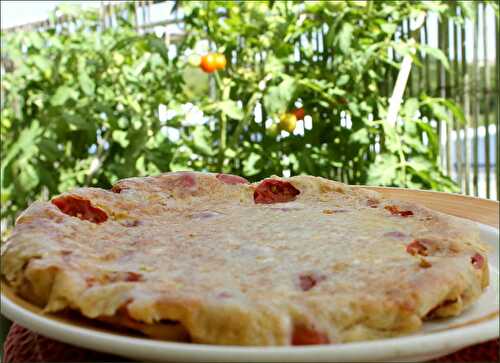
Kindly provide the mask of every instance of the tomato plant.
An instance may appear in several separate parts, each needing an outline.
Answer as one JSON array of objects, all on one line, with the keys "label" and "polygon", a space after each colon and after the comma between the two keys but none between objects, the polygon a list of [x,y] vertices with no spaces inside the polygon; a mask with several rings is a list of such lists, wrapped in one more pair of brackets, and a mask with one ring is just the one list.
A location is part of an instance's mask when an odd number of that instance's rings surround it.
[{"label": "tomato plant", "polygon": [[[119,178],[152,174],[173,170],[196,170],[233,173],[255,180],[273,175],[313,174],[351,183],[386,185],[454,191],[456,186],[440,171],[437,162],[439,147],[436,131],[427,120],[447,117],[443,109],[450,101],[424,95],[405,100],[400,115],[404,123],[389,125],[385,122],[389,93],[398,65],[388,54],[395,53],[398,61],[415,47],[403,37],[395,37],[401,23],[416,13],[432,11],[442,14],[454,6],[444,2],[353,2],[349,1],[315,2],[274,1],[264,2],[189,1],[178,3],[183,15],[184,36],[173,52],[154,34],[139,34],[134,27],[134,5],[125,2],[125,12],[118,12],[116,26],[102,30],[98,13],[94,10],[73,12],[78,16],[71,26],[2,35],[2,57],[9,65],[2,77],[1,142],[1,217],[12,222],[17,214],[35,199],[49,197],[77,186],[88,185],[108,188]],[[312,119],[307,128],[296,127],[306,112]],[[428,54],[446,59],[437,49]],[[205,56],[190,56],[199,52]]]},{"label": "tomato plant", "polygon": [[[402,30],[400,24],[419,12],[433,11],[443,14],[451,8],[445,3],[417,2],[352,2],[346,1],[324,2],[234,2],[213,1],[209,2],[180,2],[184,14],[186,37],[180,45],[180,52],[207,41],[210,49],[224,49],[225,54],[231,54],[231,64],[222,75],[215,74],[215,89],[211,95],[203,94],[188,101],[198,104],[208,121],[202,126],[207,132],[203,143],[211,145],[217,151],[212,154],[202,153],[191,147],[191,153],[198,156],[195,161],[186,160],[185,166],[196,169],[217,170],[244,175],[253,180],[273,174],[292,174],[305,173],[323,176],[351,183],[390,185],[447,190],[457,190],[453,182],[441,172],[437,160],[439,145],[433,128],[429,126],[428,120],[437,117],[432,107],[425,106],[425,95],[407,100],[401,114],[407,124],[387,125],[385,119],[391,90],[402,56],[418,47],[405,38],[394,36]],[[303,131],[297,129],[297,120],[305,118],[305,109],[311,117]],[[428,54],[441,60],[446,59],[437,48]],[[380,140],[380,152],[374,152],[373,145]],[[422,132],[430,143],[422,145]],[[413,111],[415,104],[420,113],[418,118]],[[289,131],[287,135],[279,133],[278,129]],[[436,105],[443,100],[433,98]],[[297,100],[303,105],[295,109]],[[396,60],[388,55],[395,52]]]}]

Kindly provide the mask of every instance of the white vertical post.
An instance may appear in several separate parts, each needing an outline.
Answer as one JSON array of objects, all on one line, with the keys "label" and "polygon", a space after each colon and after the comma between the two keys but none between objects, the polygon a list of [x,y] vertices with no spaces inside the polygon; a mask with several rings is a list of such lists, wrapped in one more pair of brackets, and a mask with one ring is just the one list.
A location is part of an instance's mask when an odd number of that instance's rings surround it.
[{"label": "white vertical post", "polygon": [[[408,79],[411,70],[412,62],[412,56],[408,54],[404,56],[397,78],[392,95],[389,101],[389,107],[387,117],[387,121],[389,125],[396,125],[397,118],[402,101],[403,95]],[[425,12],[416,19],[416,23],[413,31],[417,30],[423,25],[425,18]],[[409,42],[410,45],[414,45],[415,43],[414,39],[410,39]],[[411,50],[414,54],[415,49]]]}]

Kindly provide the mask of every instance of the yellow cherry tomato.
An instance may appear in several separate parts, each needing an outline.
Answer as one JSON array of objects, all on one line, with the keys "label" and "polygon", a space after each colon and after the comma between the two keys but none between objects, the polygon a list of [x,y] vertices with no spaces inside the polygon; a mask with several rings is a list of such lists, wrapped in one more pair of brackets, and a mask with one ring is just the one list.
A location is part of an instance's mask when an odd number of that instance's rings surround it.
[{"label": "yellow cherry tomato", "polygon": [[224,69],[227,63],[227,61],[225,55],[220,53],[217,53],[214,55],[215,59],[215,65],[217,70],[221,70]]},{"label": "yellow cherry tomato", "polygon": [[280,129],[288,132],[291,133],[295,130],[297,123],[297,118],[294,114],[290,113],[285,113],[280,116],[279,129],[280,127]]}]

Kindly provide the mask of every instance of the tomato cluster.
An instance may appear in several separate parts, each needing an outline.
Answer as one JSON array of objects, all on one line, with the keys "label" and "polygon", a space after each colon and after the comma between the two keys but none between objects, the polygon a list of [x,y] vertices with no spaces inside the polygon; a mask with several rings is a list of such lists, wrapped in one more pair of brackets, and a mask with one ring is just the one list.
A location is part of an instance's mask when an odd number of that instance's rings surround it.
[{"label": "tomato cluster", "polygon": [[299,108],[291,111],[292,112],[287,112],[280,115],[280,119],[278,125],[279,129],[292,133],[295,129],[297,124],[297,121],[303,119],[305,115],[305,111],[304,108]]},{"label": "tomato cluster", "polygon": [[224,69],[227,63],[225,55],[221,53],[210,53],[201,57],[197,55],[190,56],[188,60],[189,64],[195,67],[200,67],[204,72],[208,73],[212,73],[218,70]]}]

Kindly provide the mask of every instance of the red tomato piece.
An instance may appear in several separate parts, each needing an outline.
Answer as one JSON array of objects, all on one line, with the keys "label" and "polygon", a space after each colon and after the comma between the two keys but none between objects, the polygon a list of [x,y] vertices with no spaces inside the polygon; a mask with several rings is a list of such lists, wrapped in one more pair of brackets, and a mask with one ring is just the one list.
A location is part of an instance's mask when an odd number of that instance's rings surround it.
[{"label": "red tomato piece", "polygon": [[397,206],[389,205],[387,206],[386,206],[383,208],[387,210],[393,215],[398,214],[399,210]]},{"label": "red tomato piece", "polygon": [[303,274],[299,276],[299,283],[300,287],[303,291],[307,291],[311,289],[315,286],[320,282],[326,279],[326,276],[322,275],[310,274]]},{"label": "red tomato piece", "polygon": [[129,282],[133,282],[142,281],[143,279],[141,274],[140,273],[132,272],[127,272],[126,276],[125,277],[125,281]]},{"label": "red tomato piece", "polygon": [[428,255],[427,247],[418,240],[414,240],[406,247],[406,251],[410,254],[414,256],[417,254],[424,256]]},{"label": "red tomato piece", "polygon": [[216,178],[222,182],[226,184],[232,184],[230,185],[239,184],[248,184],[249,182],[245,178],[238,176],[230,174],[223,174],[221,173],[216,175]]},{"label": "red tomato piece", "polygon": [[98,224],[104,222],[108,219],[106,212],[99,208],[92,206],[91,202],[87,199],[76,195],[68,195],[54,198],[51,202],[56,206],[64,213],[71,216],[80,218],[82,220],[86,220]]},{"label": "red tomato piece", "polygon": [[292,338],[292,345],[308,345],[329,344],[330,342],[328,337],[325,333],[317,331],[316,329],[302,325],[298,325],[294,327]]},{"label": "red tomato piece", "polygon": [[413,212],[411,211],[400,211],[398,214],[403,217],[407,217],[413,215]]},{"label": "red tomato piece", "polygon": [[176,178],[168,178],[166,181],[169,186],[178,189],[186,189],[192,191],[197,190],[197,180],[195,172],[185,171],[180,171],[166,174],[169,176],[173,176]]},{"label": "red tomato piece", "polygon": [[399,215],[403,217],[407,217],[413,215],[413,212],[408,210],[406,211],[402,211],[396,206],[392,205],[389,205],[384,207],[384,209],[388,210],[392,215]]},{"label": "red tomato piece", "polygon": [[296,196],[300,194],[300,191],[294,187],[291,183],[284,181],[272,179],[265,179],[258,185],[254,192],[254,202],[258,204],[267,204],[280,203],[292,201],[296,199]]},{"label": "red tomato piece", "polygon": [[474,268],[478,269],[482,269],[482,268],[484,264],[484,258],[481,254],[477,253],[475,253],[471,258],[471,262]]},{"label": "red tomato piece", "polygon": [[112,186],[111,191],[114,193],[119,193],[117,194],[121,193],[124,188],[121,186],[117,184]]}]

